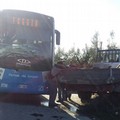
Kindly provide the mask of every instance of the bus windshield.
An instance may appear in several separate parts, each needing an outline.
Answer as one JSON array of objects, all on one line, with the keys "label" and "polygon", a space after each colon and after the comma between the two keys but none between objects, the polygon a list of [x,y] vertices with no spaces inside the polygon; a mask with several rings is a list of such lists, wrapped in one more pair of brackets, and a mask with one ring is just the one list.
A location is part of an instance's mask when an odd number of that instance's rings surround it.
[{"label": "bus windshield", "polygon": [[53,45],[54,37],[53,38],[54,21],[52,17],[51,17],[36,13],[24,11],[10,10],[5,10],[0,13],[0,67],[18,69],[36,70],[40,70],[42,71],[46,70],[50,70],[52,66],[53,49]]}]

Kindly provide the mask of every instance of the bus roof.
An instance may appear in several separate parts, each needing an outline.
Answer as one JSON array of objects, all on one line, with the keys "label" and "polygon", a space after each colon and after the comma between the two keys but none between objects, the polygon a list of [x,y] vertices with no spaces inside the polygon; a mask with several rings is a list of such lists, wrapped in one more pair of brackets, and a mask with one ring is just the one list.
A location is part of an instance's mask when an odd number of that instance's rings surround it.
[{"label": "bus roof", "polygon": [[7,13],[10,14],[16,14],[17,13],[19,15],[24,13],[26,16],[26,14],[30,14],[33,15],[33,14],[37,16],[42,15],[40,16],[48,17],[50,19],[55,19],[53,17],[43,14],[36,12],[23,10],[9,9],[4,9],[0,11],[1,12]]}]

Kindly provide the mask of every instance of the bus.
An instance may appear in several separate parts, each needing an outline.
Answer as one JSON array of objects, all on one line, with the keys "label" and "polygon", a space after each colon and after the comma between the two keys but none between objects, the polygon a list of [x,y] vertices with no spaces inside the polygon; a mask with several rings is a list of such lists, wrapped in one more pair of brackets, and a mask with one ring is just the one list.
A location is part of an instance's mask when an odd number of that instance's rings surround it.
[{"label": "bus", "polygon": [[49,87],[45,76],[52,68],[54,64],[54,55],[55,45],[60,45],[60,33],[59,31],[55,29],[54,20],[54,18],[46,15],[34,12],[29,11],[17,10],[11,10],[7,9],[9,10],[4,10],[0,11],[0,92],[3,93],[16,93],[37,94],[47,94],[48,92]]}]

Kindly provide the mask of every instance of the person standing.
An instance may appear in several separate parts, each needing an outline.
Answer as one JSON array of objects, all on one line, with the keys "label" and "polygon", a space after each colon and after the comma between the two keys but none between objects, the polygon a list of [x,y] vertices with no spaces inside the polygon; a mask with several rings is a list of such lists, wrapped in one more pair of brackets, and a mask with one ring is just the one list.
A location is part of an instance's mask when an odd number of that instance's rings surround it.
[{"label": "person standing", "polygon": [[63,64],[63,61],[59,61],[58,63],[57,61],[57,65],[56,63],[50,72],[49,75],[48,85],[49,83],[49,96],[50,94],[49,99],[49,107],[54,107],[58,105],[58,104],[55,103],[56,98],[57,94],[58,82],[58,76],[62,69],[66,68],[65,67]]}]

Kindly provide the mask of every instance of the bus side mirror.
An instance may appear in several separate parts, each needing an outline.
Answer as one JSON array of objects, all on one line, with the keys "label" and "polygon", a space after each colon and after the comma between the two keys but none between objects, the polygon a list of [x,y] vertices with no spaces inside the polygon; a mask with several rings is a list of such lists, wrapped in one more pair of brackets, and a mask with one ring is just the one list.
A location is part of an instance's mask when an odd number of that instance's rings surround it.
[{"label": "bus side mirror", "polygon": [[56,36],[56,44],[59,45],[60,45],[60,32],[57,30],[55,30]]}]

